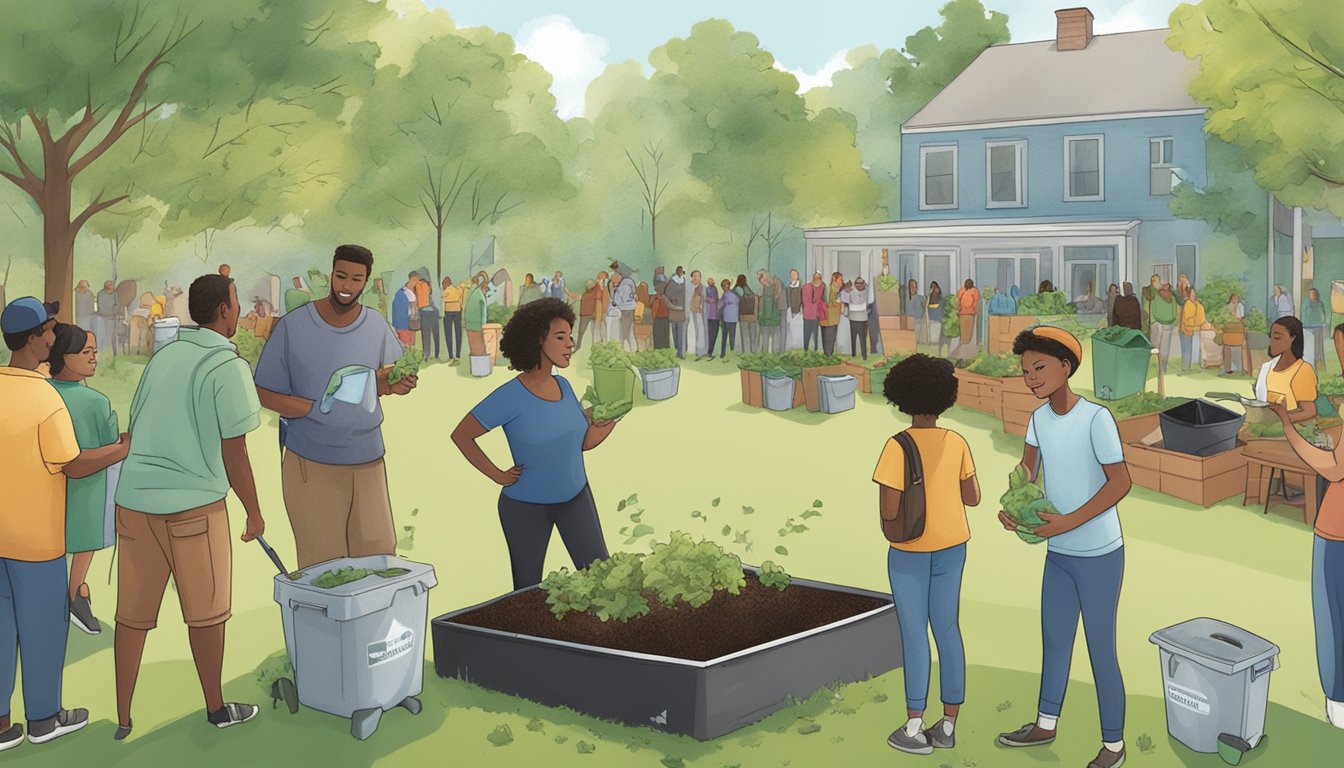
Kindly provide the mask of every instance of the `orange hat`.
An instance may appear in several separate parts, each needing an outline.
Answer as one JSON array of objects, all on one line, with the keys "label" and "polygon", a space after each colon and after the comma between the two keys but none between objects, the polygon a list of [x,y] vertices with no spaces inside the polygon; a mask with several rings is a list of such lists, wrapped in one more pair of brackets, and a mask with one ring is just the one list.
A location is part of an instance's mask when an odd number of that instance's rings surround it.
[{"label": "orange hat", "polygon": [[1037,325],[1030,329],[1031,333],[1038,337],[1058,342],[1072,352],[1081,363],[1083,357],[1081,342],[1072,334],[1059,327],[1047,325]]}]

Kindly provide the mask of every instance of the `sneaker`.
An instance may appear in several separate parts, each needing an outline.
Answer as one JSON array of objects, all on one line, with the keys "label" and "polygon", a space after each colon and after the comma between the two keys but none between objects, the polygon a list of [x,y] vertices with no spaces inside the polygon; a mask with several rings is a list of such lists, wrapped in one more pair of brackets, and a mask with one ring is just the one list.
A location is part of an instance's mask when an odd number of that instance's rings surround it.
[{"label": "sneaker", "polygon": [[208,714],[208,721],[220,729],[247,722],[256,716],[259,708],[255,705],[236,703],[228,703],[216,711]]},{"label": "sneaker", "polygon": [[1028,747],[1046,745],[1055,741],[1057,731],[1040,729],[1034,721],[1013,732],[1000,734],[997,739],[998,744],[1008,747]]},{"label": "sneaker", "polygon": [[933,753],[934,749],[925,733],[918,731],[913,735],[908,734],[906,727],[902,726],[890,735],[887,742],[892,748],[911,754],[920,755],[928,755]]},{"label": "sneaker", "polygon": [[70,601],[70,618],[77,628],[90,635],[97,635],[101,633],[101,626],[91,610],[90,597],[78,593],[75,598]]},{"label": "sneaker", "polygon": [[67,710],[62,709],[55,716],[39,721],[29,721],[28,726],[28,739],[30,743],[39,744],[48,742],[68,733],[80,730],[88,724],[88,712],[84,709]]},{"label": "sneaker", "polygon": [[1327,714],[1327,721],[1333,726],[1340,729],[1344,729],[1344,702],[1338,702],[1327,699],[1327,704],[1326,708]]},{"label": "sneaker", "polygon": [[133,727],[133,721],[129,725],[118,725],[114,733],[114,740],[121,741],[126,739],[131,734]]},{"label": "sneaker", "polygon": [[931,745],[937,749],[951,749],[955,747],[955,734],[953,726],[944,719],[940,719],[934,726],[925,731],[925,735]]},{"label": "sneaker", "polygon": [[1114,752],[1103,746],[1098,755],[1093,761],[1089,763],[1087,768],[1118,768],[1124,764],[1125,760],[1125,751],[1123,748],[1118,752]]},{"label": "sneaker", "polygon": [[17,723],[12,725],[9,729],[0,734],[0,752],[19,746],[23,743],[23,738],[24,734],[22,725]]}]

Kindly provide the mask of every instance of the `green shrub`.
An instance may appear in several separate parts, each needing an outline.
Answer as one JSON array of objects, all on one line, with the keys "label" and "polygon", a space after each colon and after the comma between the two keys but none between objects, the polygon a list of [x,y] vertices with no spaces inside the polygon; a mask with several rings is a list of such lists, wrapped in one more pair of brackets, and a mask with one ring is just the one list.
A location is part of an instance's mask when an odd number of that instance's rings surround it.
[{"label": "green shrub", "polygon": [[590,360],[591,366],[595,368],[628,369],[634,365],[632,355],[624,349],[620,342],[598,342],[593,345]]},{"label": "green shrub", "polygon": [[1077,310],[1076,306],[1070,303],[1067,294],[1061,290],[1024,296],[1017,301],[1016,308],[1018,315],[1032,315],[1039,316],[1076,314]]},{"label": "green shrub", "polygon": [[1116,421],[1120,421],[1138,416],[1161,412],[1188,402],[1190,398],[1172,397],[1163,398],[1152,392],[1141,392],[1128,397],[1103,403],[1112,413]]},{"label": "green shrub", "polygon": [[1344,395],[1344,377],[1338,376],[1323,376],[1318,381],[1318,393],[1322,395],[1336,395],[1334,396]]},{"label": "green shrub", "polygon": [[787,588],[791,582],[791,578],[783,568],[772,561],[765,561],[761,567],[761,571],[758,577],[762,584],[769,587],[773,587],[781,591]]},{"label": "green shrub", "polygon": [[1248,311],[1245,319],[1246,332],[1268,334],[1269,323],[1268,319],[1264,311],[1258,308],[1253,308]]},{"label": "green shrub", "polygon": [[1227,277],[1214,277],[1207,281],[1204,287],[1197,289],[1198,299],[1204,304],[1207,320],[1218,328],[1233,320],[1233,313],[1227,305],[1228,300],[1231,294],[1236,293],[1244,301],[1246,294],[1245,285],[1240,281]]},{"label": "green shrub", "polygon": [[955,307],[949,307],[944,309],[941,324],[942,328],[941,332],[943,337],[954,338],[959,337],[961,332],[960,327],[960,315],[955,311]]},{"label": "green shrub", "polygon": [[489,304],[487,307],[487,322],[494,324],[505,325],[516,311],[516,307],[508,307],[498,304]]},{"label": "green shrub", "polygon": [[980,375],[997,378],[1008,378],[1021,375],[1021,363],[1019,358],[1011,353],[992,354],[985,352],[981,352],[966,365],[966,370]]},{"label": "green shrub", "polygon": [[653,350],[638,351],[630,355],[631,361],[636,368],[650,370],[679,367],[679,362],[674,351],[670,349],[651,349]]},{"label": "green shrub", "polygon": [[245,328],[238,327],[232,340],[236,347],[240,356],[255,370],[266,341]]},{"label": "green shrub", "polygon": [[891,291],[899,288],[900,282],[897,277],[889,275],[879,275],[877,278],[877,289],[883,291]]}]

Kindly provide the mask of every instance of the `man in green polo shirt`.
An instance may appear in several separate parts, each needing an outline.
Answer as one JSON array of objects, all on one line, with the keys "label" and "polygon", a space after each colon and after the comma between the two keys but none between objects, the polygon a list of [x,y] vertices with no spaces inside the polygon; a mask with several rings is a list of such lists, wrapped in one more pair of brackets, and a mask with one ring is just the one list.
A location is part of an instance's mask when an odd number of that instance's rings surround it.
[{"label": "man in green polo shirt", "polygon": [[1178,303],[1169,283],[1165,283],[1153,294],[1150,313],[1151,317],[1150,340],[1159,351],[1159,363],[1163,372],[1167,371],[1170,348],[1175,336],[1175,325],[1179,310]]},{"label": "man in green polo shirt", "polygon": [[130,409],[131,446],[116,489],[119,578],[115,647],[118,724],[115,739],[125,739],[132,729],[130,707],[147,633],[155,627],[168,577],[174,578],[211,724],[221,729],[250,720],[258,712],[255,705],[223,702],[221,687],[225,624],[231,613],[231,546],[225,498],[231,487],[248,513],[243,541],[250,541],[265,531],[244,439],[260,425],[260,407],[249,367],[229,340],[236,330],[240,309],[233,280],[218,274],[199,277],[189,288],[189,312],[197,327],[182,328],[177,341],[156,352],[146,367]]}]

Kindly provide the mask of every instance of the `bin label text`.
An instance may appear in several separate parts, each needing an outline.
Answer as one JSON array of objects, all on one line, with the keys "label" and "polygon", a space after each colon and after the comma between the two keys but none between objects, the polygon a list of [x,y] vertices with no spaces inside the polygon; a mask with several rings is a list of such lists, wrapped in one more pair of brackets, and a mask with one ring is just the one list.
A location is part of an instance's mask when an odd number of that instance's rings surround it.
[{"label": "bin label text", "polygon": [[1199,692],[1173,683],[1166,683],[1167,697],[1170,702],[1202,715],[1209,715],[1212,711],[1207,697]]},{"label": "bin label text", "polygon": [[367,659],[368,667],[372,668],[389,662],[409,653],[414,648],[415,640],[414,631],[400,624],[394,620],[386,637],[382,640],[367,645]]}]

